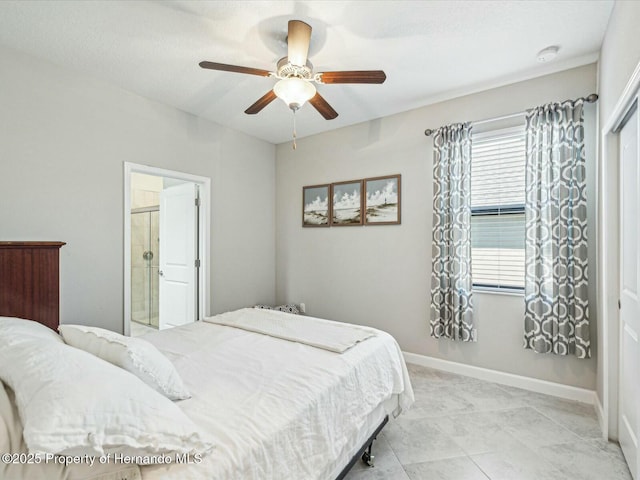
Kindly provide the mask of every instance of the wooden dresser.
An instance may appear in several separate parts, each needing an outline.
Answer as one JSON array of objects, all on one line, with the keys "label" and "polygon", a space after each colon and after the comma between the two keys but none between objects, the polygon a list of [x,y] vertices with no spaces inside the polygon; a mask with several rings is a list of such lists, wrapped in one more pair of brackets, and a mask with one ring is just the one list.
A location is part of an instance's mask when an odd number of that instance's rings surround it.
[{"label": "wooden dresser", "polygon": [[34,320],[56,330],[59,324],[59,249],[66,243],[62,242],[11,242],[0,242],[0,316],[11,316]]}]

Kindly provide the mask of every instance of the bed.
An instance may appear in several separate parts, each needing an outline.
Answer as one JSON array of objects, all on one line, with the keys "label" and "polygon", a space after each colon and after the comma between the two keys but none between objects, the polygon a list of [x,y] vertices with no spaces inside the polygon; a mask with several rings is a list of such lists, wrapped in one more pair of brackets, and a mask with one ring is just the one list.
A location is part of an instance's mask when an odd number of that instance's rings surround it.
[{"label": "bed", "polygon": [[214,479],[218,480],[313,479],[342,479],[357,459],[371,460],[371,444],[386,422],[411,406],[414,396],[402,353],[394,339],[381,330],[281,312],[247,308],[134,339],[100,329],[77,325],[58,325],[58,251],[64,242],[0,242],[0,377],[0,478],[39,480],[131,480]]},{"label": "bed", "polygon": [[[412,406],[413,393],[401,351],[392,336],[378,330],[308,317],[249,308],[228,313],[143,337],[169,360],[190,392],[192,398],[171,402],[203,432],[215,447],[202,454],[170,457],[173,461],[139,465],[109,463],[105,465],[61,465],[50,462],[34,465],[0,464],[0,478],[59,479],[74,480],[79,478],[142,480],[205,479],[228,480],[303,479],[341,479],[361,456],[368,457],[372,441],[387,421]],[[21,431],[24,418],[6,378],[0,378],[0,439],[0,448],[17,453],[29,452]],[[345,327],[357,340],[351,345],[340,338]],[[76,350],[56,343],[51,348]]]},{"label": "bed", "polygon": [[[267,478],[338,478],[343,469],[386,417],[407,408],[413,400],[410,385],[398,347],[390,336],[381,332],[341,354],[310,346],[228,326],[199,322],[171,331],[163,331],[146,338],[171,359],[182,374],[187,386],[194,389],[193,399],[183,401],[186,412],[208,431],[214,432],[222,447],[207,457],[197,468],[217,473],[210,478],[262,479]],[[174,478],[170,469],[161,466],[143,470],[143,476],[151,480]],[[244,310],[230,315],[252,314],[293,317],[287,313]],[[306,323],[311,320],[303,317],[295,320]],[[232,457],[240,461],[229,462]]]}]

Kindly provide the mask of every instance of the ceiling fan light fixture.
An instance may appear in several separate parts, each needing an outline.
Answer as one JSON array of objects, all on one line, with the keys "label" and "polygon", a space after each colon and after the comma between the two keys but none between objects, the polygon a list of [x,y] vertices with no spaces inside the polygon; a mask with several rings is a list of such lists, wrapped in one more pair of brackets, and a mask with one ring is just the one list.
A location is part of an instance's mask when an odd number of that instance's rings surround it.
[{"label": "ceiling fan light fixture", "polygon": [[277,82],[273,89],[274,92],[278,98],[282,99],[289,108],[295,111],[303,106],[305,102],[313,98],[316,93],[316,88],[310,82],[300,78],[292,77],[283,79]]}]

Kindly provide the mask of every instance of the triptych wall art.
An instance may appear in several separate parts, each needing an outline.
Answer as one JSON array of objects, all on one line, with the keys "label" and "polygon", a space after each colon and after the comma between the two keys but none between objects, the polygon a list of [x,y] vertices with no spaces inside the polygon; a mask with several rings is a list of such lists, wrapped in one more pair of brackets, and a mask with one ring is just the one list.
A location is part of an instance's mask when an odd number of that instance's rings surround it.
[{"label": "triptych wall art", "polygon": [[352,226],[371,225],[392,225],[401,223],[401,174],[327,184],[308,186],[303,187],[303,212],[302,227]]}]

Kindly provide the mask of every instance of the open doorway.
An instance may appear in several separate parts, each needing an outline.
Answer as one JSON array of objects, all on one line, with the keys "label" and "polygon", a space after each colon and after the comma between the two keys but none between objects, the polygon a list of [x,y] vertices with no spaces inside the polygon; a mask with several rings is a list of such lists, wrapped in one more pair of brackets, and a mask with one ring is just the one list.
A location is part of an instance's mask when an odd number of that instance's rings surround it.
[{"label": "open doorway", "polygon": [[134,336],[199,320],[208,314],[209,308],[208,284],[210,179],[189,174],[129,163],[125,163],[124,220],[124,334]]}]

